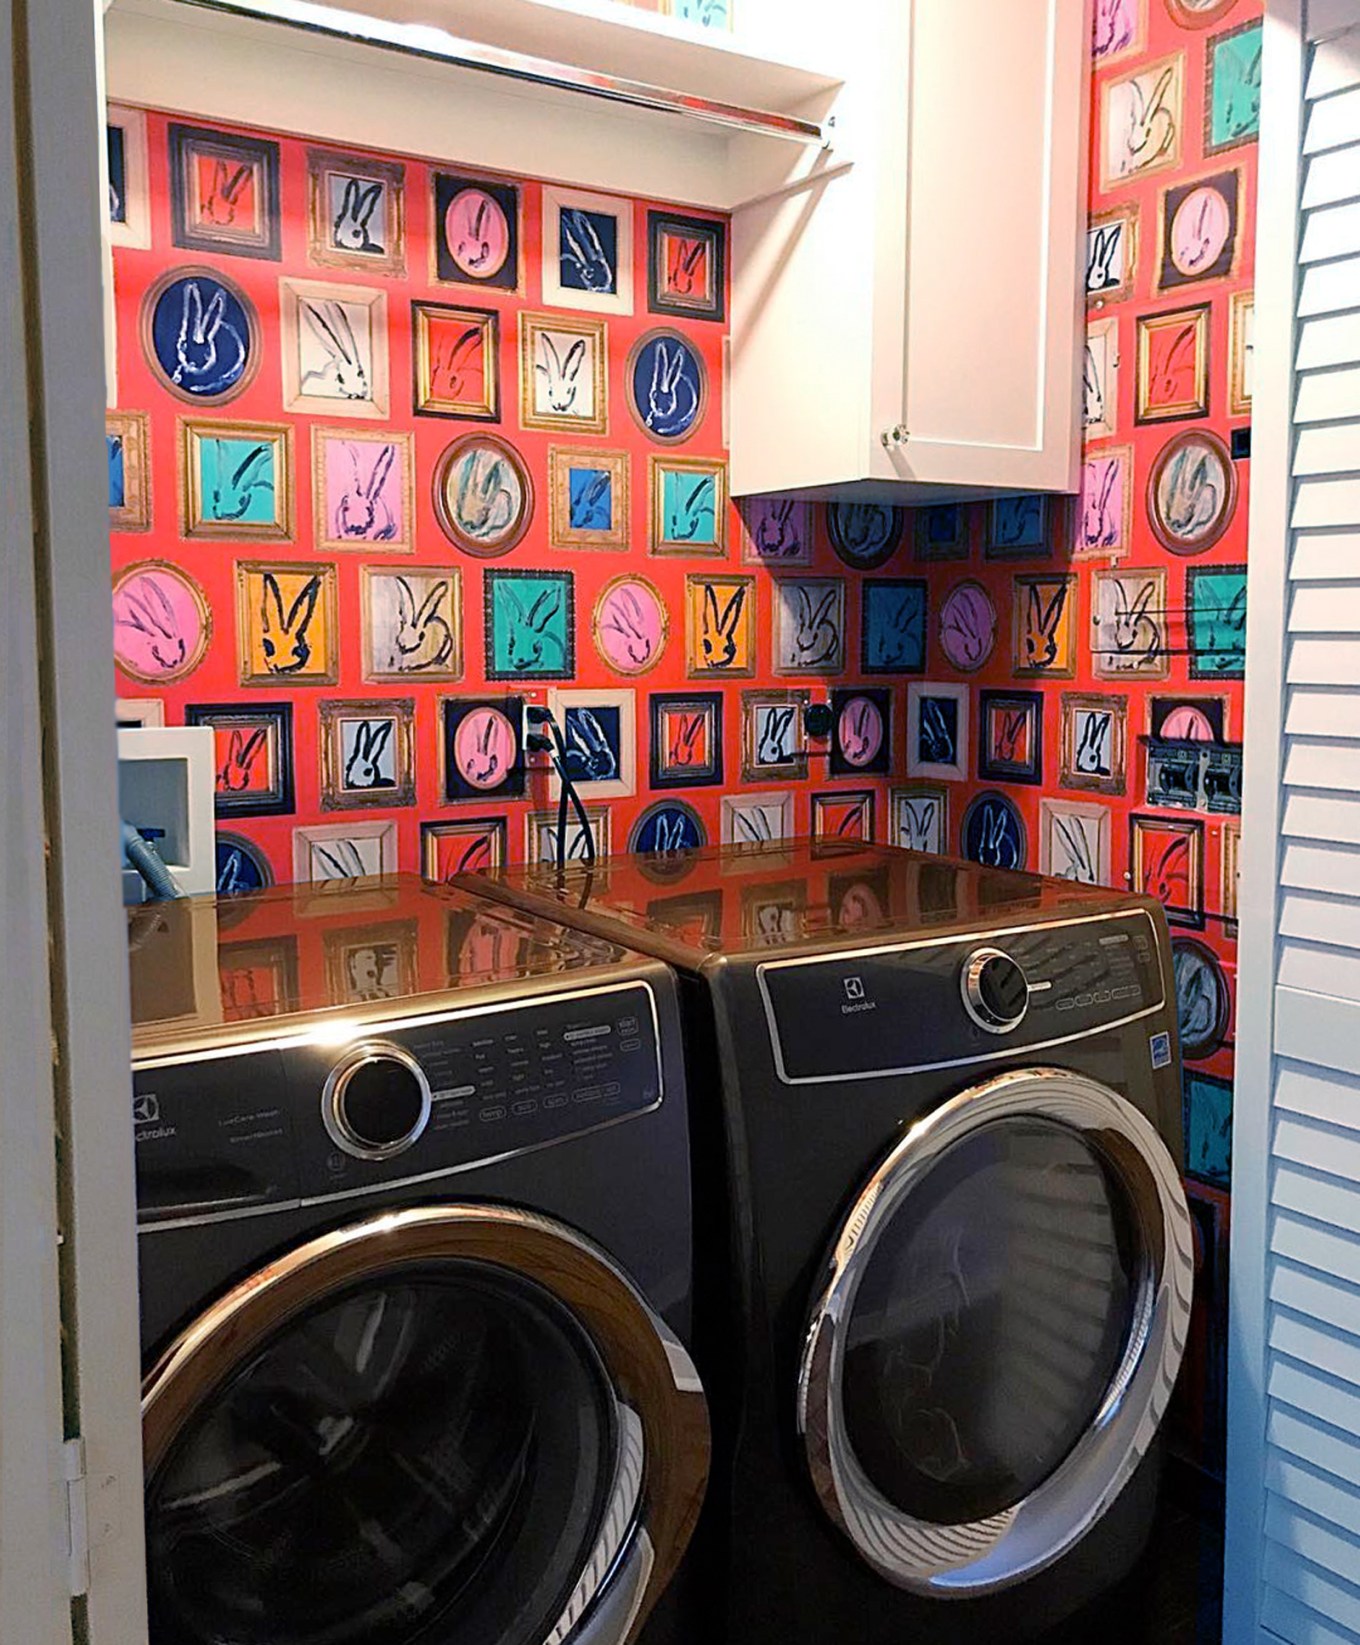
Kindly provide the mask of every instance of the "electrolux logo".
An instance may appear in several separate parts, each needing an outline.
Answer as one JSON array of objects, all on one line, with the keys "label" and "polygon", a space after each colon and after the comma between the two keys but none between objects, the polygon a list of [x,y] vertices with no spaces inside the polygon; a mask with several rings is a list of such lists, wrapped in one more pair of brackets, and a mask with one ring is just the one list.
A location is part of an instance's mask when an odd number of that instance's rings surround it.
[{"label": "electrolux logo", "polygon": [[851,976],[843,979],[843,987],[847,1002],[841,1005],[841,1014],[847,1015],[877,1010],[877,1003],[867,998],[866,989],[862,976]]},{"label": "electrolux logo", "polygon": [[161,1110],[158,1097],[153,1093],[134,1095],[133,1106],[134,1136],[137,1144],[172,1138],[177,1135],[177,1127],[172,1124],[161,1124]]}]

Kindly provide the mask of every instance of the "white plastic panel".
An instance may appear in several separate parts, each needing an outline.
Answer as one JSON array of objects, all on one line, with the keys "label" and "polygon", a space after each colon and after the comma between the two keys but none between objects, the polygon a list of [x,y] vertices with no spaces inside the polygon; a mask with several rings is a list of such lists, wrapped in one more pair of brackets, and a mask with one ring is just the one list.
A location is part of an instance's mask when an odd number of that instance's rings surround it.
[{"label": "white plastic panel", "polygon": [[[1314,582],[1294,590],[1290,601],[1289,628],[1290,633],[1336,634],[1360,631],[1360,585]],[[1322,735],[1332,734],[1329,724],[1317,728]]]},{"label": "white plastic panel", "polygon": [[1282,854],[1282,883],[1288,886],[1329,892],[1342,891],[1360,897],[1360,848],[1328,844],[1324,845],[1288,840]]},{"label": "white plastic panel", "polygon": [[1346,34],[1319,44],[1313,56],[1306,87],[1305,94],[1310,100],[1324,97],[1360,85],[1360,37],[1349,30]]},{"label": "white plastic panel", "polygon": [[1311,155],[1355,142],[1360,135],[1360,90],[1353,90],[1318,104],[1311,109],[1308,118],[1304,153]]},{"label": "white plastic panel", "polygon": [[[1360,697],[1338,701],[1335,695],[1320,688],[1298,687],[1289,690],[1286,701],[1286,729],[1293,736],[1360,738]],[[1291,610],[1291,621],[1296,621],[1298,603],[1302,595],[1313,590],[1295,588]]]},{"label": "white plastic panel", "polygon": [[[1296,528],[1360,525],[1360,477],[1355,478],[1311,479],[1299,485],[1296,490],[1293,523]],[[1360,315],[1354,321],[1356,358],[1360,358]],[[1309,323],[1315,326],[1331,325],[1336,322],[1321,321]]]},{"label": "white plastic panel", "polygon": [[1283,834],[1297,837],[1360,844],[1360,802],[1329,795],[1289,793],[1285,795],[1281,830]]},{"label": "white plastic panel", "polygon": [[1311,741],[1291,736],[1285,763],[1285,782],[1291,786],[1344,790],[1360,794],[1360,746],[1338,742]]},{"label": "white plastic panel", "polygon": [[[1277,976],[1282,985],[1309,991],[1320,992],[1338,991],[1347,996],[1360,994],[1360,953],[1298,939],[1285,939],[1279,945]],[[1356,1111],[1360,1116],[1360,1098],[1356,1099]]]},{"label": "white plastic panel", "polygon": [[1289,684],[1348,686],[1360,676],[1360,643],[1349,639],[1327,638],[1296,638],[1289,648],[1287,679]]}]

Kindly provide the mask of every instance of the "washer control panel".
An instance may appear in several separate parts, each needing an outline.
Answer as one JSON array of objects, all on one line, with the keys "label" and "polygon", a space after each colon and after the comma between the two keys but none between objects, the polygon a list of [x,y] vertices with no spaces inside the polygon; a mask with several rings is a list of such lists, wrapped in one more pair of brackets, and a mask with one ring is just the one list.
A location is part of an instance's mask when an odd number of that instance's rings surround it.
[{"label": "washer control panel", "polygon": [[1163,1007],[1165,996],[1155,928],[1149,914],[1136,909],[1127,914],[953,939],[919,941],[843,954],[767,962],[758,971],[778,1072],[789,1083],[870,1077],[961,1064],[1085,1036]]},{"label": "washer control panel", "polygon": [[339,1046],[314,1038],[134,1071],[134,1109],[139,1215],[143,1222],[190,1216],[237,1215],[256,1207],[327,1198],[387,1182],[437,1175],[567,1139],[608,1121],[654,1108],[663,1096],[655,1003],[650,986],[637,982],[389,1024]]}]

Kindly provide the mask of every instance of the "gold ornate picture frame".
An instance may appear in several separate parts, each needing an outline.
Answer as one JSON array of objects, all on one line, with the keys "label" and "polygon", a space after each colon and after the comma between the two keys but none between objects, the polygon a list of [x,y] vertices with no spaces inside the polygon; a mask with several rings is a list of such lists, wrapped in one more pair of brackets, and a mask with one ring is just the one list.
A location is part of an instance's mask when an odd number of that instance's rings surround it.
[{"label": "gold ornate picture frame", "polygon": [[627,451],[555,446],[549,448],[549,541],[551,548],[626,552],[630,545],[631,498],[630,457]]},{"label": "gold ornate picture frame", "polygon": [[568,436],[582,434],[604,435],[608,430],[608,329],[606,321],[560,311],[551,313],[520,313],[520,419],[522,427]]},{"label": "gold ornate picture frame", "polygon": [[188,539],[279,542],[292,540],[295,534],[294,431],[290,425],[242,423],[182,418],[180,425],[179,495],[181,534]]},{"label": "gold ornate picture frame", "polygon": [[405,242],[405,167],[397,162],[311,147],[307,152],[309,213],[309,259],[318,266],[353,270],[402,278],[406,275]]},{"label": "gold ornate picture frame", "polygon": [[321,810],[326,811],[410,806],[415,800],[414,738],[414,699],[409,698],[327,701],[319,705],[321,780]]}]

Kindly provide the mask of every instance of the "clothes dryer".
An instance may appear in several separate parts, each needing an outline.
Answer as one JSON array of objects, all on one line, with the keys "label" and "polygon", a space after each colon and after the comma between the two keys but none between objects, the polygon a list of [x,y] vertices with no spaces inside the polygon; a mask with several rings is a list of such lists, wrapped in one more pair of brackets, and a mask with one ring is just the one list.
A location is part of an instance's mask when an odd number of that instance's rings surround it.
[{"label": "clothes dryer", "polygon": [[1192,1285],[1192,1233],[1179,1173],[1182,1145],[1175,997],[1163,909],[1153,901],[911,853],[841,842],[783,842],[501,874],[477,883],[482,893],[666,959],[683,978],[700,1230],[725,1218],[725,1248],[699,1252],[710,1315],[699,1356],[716,1412],[717,1464],[708,1529],[719,1567],[713,1633],[735,1643],[884,1645],[1018,1641],[1054,1625],[1129,1572],[1145,1543],[1155,1506],[1160,1431],[1186,1340]]}]

